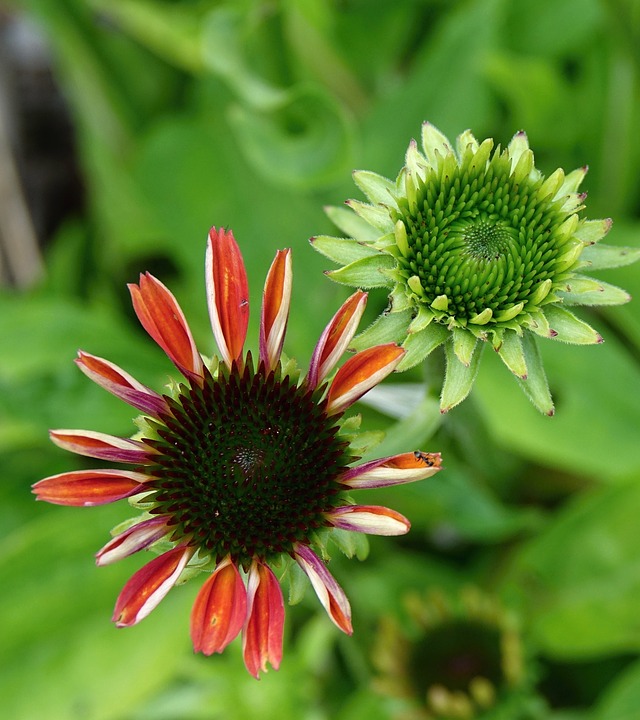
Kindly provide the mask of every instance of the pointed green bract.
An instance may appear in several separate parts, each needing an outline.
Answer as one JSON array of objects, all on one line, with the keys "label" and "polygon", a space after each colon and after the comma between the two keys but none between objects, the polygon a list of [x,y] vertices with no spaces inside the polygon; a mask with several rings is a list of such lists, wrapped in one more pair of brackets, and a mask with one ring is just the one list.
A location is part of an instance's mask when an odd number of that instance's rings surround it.
[{"label": "pointed green bract", "polygon": [[557,306],[547,308],[546,315],[552,330],[556,333],[555,338],[561,341],[573,344],[596,344],[602,342],[602,337],[590,326],[586,323],[580,320],[568,310]]},{"label": "pointed green bract", "polygon": [[398,371],[405,371],[421,362],[434,350],[446,341],[450,336],[448,331],[443,326],[433,323],[418,333],[408,335],[403,344],[405,354],[396,369]]},{"label": "pointed green bract", "polygon": [[526,379],[528,372],[521,338],[514,332],[506,331],[504,335],[502,342],[497,351],[500,357],[512,373],[517,377],[521,379]]},{"label": "pointed green bract", "polygon": [[374,257],[378,255],[377,251],[367,245],[352,238],[339,238],[328,236],[318,236],[311,239],[313,247],[327,257],[337,263],[346,265],[366,257]]},{"label": "pointed green bract", "polygon": [[522,346],[524,357],[528,372],[526,380],[522,379],[518,380],[520,386],[536,408],[542,413],[551,417],[554,413],[554,407],[542,361],[535,338],[529,334],[525,334],[522,339]]},{"label": "pointed green bract", "polygon": [[383,287],[388,284],[388,280],[382,273],[383,270],[390,270],[394,268],[395,264],[391,256],[384,254],[377,254],[377,255],[363,258],[341,268],[327,273],[330,278],[342,284],[365,288],[378,287]]},{"label": "pointed green bract", "polygon": [[356,336],[350,344],[350,348],[358,351],[378,345],[386,344],[395,341],[397,337],[406,335],[411,321],[411,312],[407,310],[403,312],[395,312],[385,313],[381,315],[364,331]]},{"label": "pointed green bract", "polygon": [[441,395],[441,412],[447,412],[464,400],[468,395],[473,385],[478,370],[482,347],[477,347],[468,365],[459,361],[455,353],[451,342],[447,342],[445,346],[446,362],[446,373]]},{"label": "pointed green bract", "polygon": [[[490,139],[479,141],[467,130],[452,142],[429,122],[422,126],[421,148],[411,140],[405,156],[405,164],[394,182],[370,172],[358,171],[353,177],[372,204],[349,200],[348,205],[377,235],[365,238],[361,228],[352,236],[390,262],[377,264],[372,258],[356,258],[353,240],[345,239],[344,267],[329,274],[338,281],[368,287],[386,286],[391,292],[392,308],[411,314],[408,326],[403,322],[393,340],[402,344],[408,354],[397,368],[403,370],[413,366],[444,340],[458,365],[469,368],[475,363],[478,341],[489,341],[513,374],[524,379],[523,389],[543,413],[552,408],[544,374],[530,367],[525,339],[533,335],[579,344],[601,343],[601,335],[565,308],[572,305],[601,306],[621,304],[630,300],[626,291],[586,275],[590,270],[625,265],[640,259],[640,249],[616,248],[596,244],[611,230],[611,219],[589,220],[582,215],[587,194],[579,190],[588,170],[585,166],[567,173],[560,168],[546,177],[535,167],[535,159],[524,131],[516,134],[505,149]],[[447,401],[459,397],[474,373],[457,368],[445,383]],[[337,258],[339,251],[324,238],[318,249]]]}]

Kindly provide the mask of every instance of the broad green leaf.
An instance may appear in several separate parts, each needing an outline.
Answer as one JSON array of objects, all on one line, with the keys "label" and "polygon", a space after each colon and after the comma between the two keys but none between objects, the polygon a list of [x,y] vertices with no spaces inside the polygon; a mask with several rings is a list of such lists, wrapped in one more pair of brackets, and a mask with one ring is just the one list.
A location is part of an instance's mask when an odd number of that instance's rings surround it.
[{"label": "broad green leaf", "polygon": [[613,653],[637,652],[640,647],[640,627],[637,621],[637,598],[640,591],[640,557],[637,551],[637,511],[640,501],[640,486],[637,481],[595,491],[575,501],[559,514],[546,530],[527,544],[516,557],[505,581],[505,592],[519,596],[522,611],[528,620],[532,637],[545,655],[564,660],[586,659]]}]

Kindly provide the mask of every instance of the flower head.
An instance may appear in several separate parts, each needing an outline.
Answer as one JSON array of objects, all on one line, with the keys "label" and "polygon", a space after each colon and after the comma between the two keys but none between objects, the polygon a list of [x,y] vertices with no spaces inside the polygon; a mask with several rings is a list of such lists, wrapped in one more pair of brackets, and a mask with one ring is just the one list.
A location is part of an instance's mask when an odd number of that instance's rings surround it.
[{"label": "flower head", "polygon": [[431,124],[423,124],[421,153],[413,140],[406,153],[406,162],[395,183],[371,172],[357,171],[353,178],[371,202],[347,201],[350,210],[329,207],[330,218],[349,238],[313,237],[314,247],[344,267],[327,274],[336,281],[350,285],[391,288],[390,309],[353,344],[359,349],[375,342],[395,340],[407,351],[398,368],[404,370],[422,361],[435,348],[444,344],[447,368],[440,406],[444,412],[464,400],[474,383],[482,346],[490,343],[540,411],[552,415],[553,405],[534,337],[539,336],[577,344],[601,343],[602,337],[567,308],[574,305],[615,305],[631,299],[623,290],[585,275],[583,271],[613,267],[633,262],[640,257],[639,250],[595,244],[609,232],[611,220],[588,220],[580,216],[587,194],[578,190],[587,171],[586,166],[565,175],[561,168],[545,178],[535,165],[525,132],[517,133],[504,151],[489,138],[479,143],[469,130],[459,135],[454,145]]},{"label": "flower head", "polygon": [[231,231],[211,229],[206,256],[207,296],[212,329],[221,357],[203,360],[176,299],[159,280],[147,273],[129,287],[138,320],[185,377],[181,384],[172,383],[167,394],[156,393],[107,360],[80,351],[76,363],[87,376],[143,413],[137,421],[140,431],[132,440],[83,430],[53,430],[50,437],[58,446],[79,454],[127,465],[133,468],[72,471],[47,478],[33,485],[37,498],[62,505],[92,506],[126,498],[143,512],[138,519],[117,529],[114,537],[96,555],[100,566],[151,547],[158,555],[132,576],[117,599],[113,619],[118,627],[134,625],[148,615],[177,582],[204,571],[207,575],[190,614],[193,648],[208,655],[221,650],[241,632],[246,668],[256,677],[270,664],[276,669],[281,661],[284,612],[282,591],[274,570],[297,566],[307,575],[334,624],[351,634],[351,611],[346,595],[325,567],[326,543],[331,537],[339,546],[342,530],[385,535],[408,532],[409,520],[385,507],[353,504],[348,494],[353,490],[405,483],[429,477],[441,467],[438,453],[406,453],[358,464],[354,439],[359,420],[342,416],[355,401],[395,369],[405,352],[392,342],[356,354],[329,378],[354,334],[366,303],[366,294],[358,290],[340,308],[319,339],[306,377],[282,353],[291,295],[292,271],[290,250],[278,251],[269,271],[264,290],[257,362],[244,348],[248,322],[248,285],[242,256]]},{"label": "flower head", "polygon": [[404,699],[402,717],[423,720],[471,719],[497,715],[512,718],[530,717],[522,711],[530,702],[530,672],[526,667],[518,623],[496,600],[473,587],[467,587],[458,594],[450,596],[435,590],[424,596],[413,594],[405,599],[409,620],[403,622],[392,616],[384,618],[378,635],[373,658],[379,673],[374,685],[381,694]]}]

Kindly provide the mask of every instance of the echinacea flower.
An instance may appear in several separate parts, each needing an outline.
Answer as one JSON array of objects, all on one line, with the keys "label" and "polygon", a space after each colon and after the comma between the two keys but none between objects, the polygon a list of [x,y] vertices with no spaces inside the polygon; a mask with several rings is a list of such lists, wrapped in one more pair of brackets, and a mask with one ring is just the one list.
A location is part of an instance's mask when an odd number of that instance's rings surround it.
[{"label": "echinacea flower", "polygon": [[354,172],[354,180],[371,202],[347,201],[348,208],[328,208],[329,217],[348,238],[313,237],[313,247],[344,267],[327,273],[332,279],[351,286],[390,288],[390,308],[354,342],[355,349],[387,341],[400,342],[407,352],[397,370],[404,370],[424,360],[434,349],[444,344],[447,368],[441,396],[441,410],[445,412],[466,398],[475,380],[482,348],[489,342],[539,411],[552,415],[553,405],[536,342],[536,336],[579,344],[601,343],[602,337],[568,308],[577,305],[613,305],[627,302],[631,297],[619,288],[588,276],[583,272],[626,265],[640,258],[640,250],[596,244],[608,233],[612,220],[588,220],[581,216],[587,194],[578,191],[588,169],[584,166],[566,175],[560,168],[545,178],[537,168],[525,132],[518,132],[503,151],[490,138],[479,143],[469,130],[458,136],[454,145],[430,123],[422,127],[422,153],[414,140],[407,149],[405,165],[394,182],[369,171]]},{"label": "echinacea flower", "polygon": [[533,717],[523,710],[538,705],[531,689],[532,674],[527,666],[518,621],[494,598],[473,587],[466,587],[458,593],[450,595],[434,589],[424,596],[414,593],[405,599],[408,621],[389,616],[383,617],[373,654],[373,660],[379,673],[374,684],[379,693],[400,700],[401,717],[406,720],[444,720],[492,717],[524,718]]},{"label": "echinacea flower", "polygon": [[158,394],[109,361],[80,351],[76,363],[88,377],[144,414],[136,421],[141,430],[132,440],[87,430],[53,430],[50,438],[65,450],[132,468],[71,471],[47,478],[33,485],[37,498],[62,505],[92,506],[124,499],[144,511],[138,519],[123,525],[97,555],[97,565],[105,565],[149,547],[159,554],[131,577],[117,599],[113,619],[118,627],[133,626],[149,614],[177,582],[204,571],[207,575],[190,614],[193,648],[207,655],[222,651],[241,631],[246,668],[254,676],[281,662],[284,618],[283,595],[273,568],[306,573],[329,617],[344,633],[352,633],[350,604],[325,564],[327,540],[348,548],[347,531],[384,535],[401,535],[409,530],[409,520],[389,508],[353,503],[348,494],[353,490],[394,485],[427,478],[440,468],[439,453],[411,452],[357,464],[357,418],[343,418],[346,409],[395,369],[405,352],[395,344],[380,345],[354,355],[327,381],[354,334],[365,307],[366,293],[358,290],[340,308],[318,340],[306,378],[282,353],[290,303],[292,270],[290,250],[278,251],[269,271],[263,296],[257,364],[244,348],[248,322],[248,284],[242,256],[231,231],[211,229],[206,253],[206,280],[209,315],[221,359],[203,360],[175,296],[158,280],[148,273],[129,286],[137,319],[184,376],[182,384],[172,383],[167,394]]}]

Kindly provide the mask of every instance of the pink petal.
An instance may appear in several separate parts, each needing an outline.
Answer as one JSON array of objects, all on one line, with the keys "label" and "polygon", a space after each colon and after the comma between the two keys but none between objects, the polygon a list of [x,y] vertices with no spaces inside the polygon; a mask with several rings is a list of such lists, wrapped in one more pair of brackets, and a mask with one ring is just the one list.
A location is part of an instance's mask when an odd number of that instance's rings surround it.
[{"label": "pink petal", "polygon": [[194,651],[210,655],[215,652],[220,653],[241,631],[247,616],[247,595],[243,581],[234,563],[227,556],[217,567],[201,588],[193,606],[191,616],[191,635]]},{"label": "pink petal", "polygon": [[164,399],[152,390],[141,384],[130,375],[114,364],[101,358],[79,351],[76,363],[83,373],[106,390],[144,413],[155,416],[167,411],[167,405]]},{"label": "pink petal", "polygon": [[403,357],[405,350],[393,343],[373,347],[358,353],[349,359],[338,371],[332,382],[329,390],[327,410],[330,415],[343,412],[357,400],[391,373]]},{"label": "pink petal", "polygon": [[243,652],[246,668],[254,677],[259,678],[259,671],[267,672],[267,663],[271,664],[274,669],[278,669],[282,656],[284,617],[284,606],[281,588],[276,577],[268,566],[258,561],[254,561],[249,569],[247,595],[247,618],[243,631]]},{"label": "pink petal", "polygon": [[206,255],[206,279],[208,306],[213,333],[220,352],[226,364],[230,367],[234,360],[238,360],[242,353],[247,331],[249,312],[249,300],[247,276],[240,250],[231,231],[218,230],[214,227],[210,229]]},{"label": "pink petal", "polygon": [[367,303],[367,293],[359,290],[344,303],[324,330],[317,344],[311,359],[309,371],[307,378],[307,384],[313,389],[323,382],[346,350],[356,331]]},{"label": "pink petal", "polygon": [[302,569],[307,575],[321,603],[336,626],[345,633],[350,635],[353,631],[351,621],[351,610],[349,602],[343,590],[329,572],[322,561],[307,545],[297,544],[294,549],[294,557]]},{"label": "pink petal", "polygon": [[114,502],[145,490],[144,481],[149,479],[144,474],[122,470],[86,470],[63,473],[48,477],[34,484],[32,488],[38,499],[55,504],[71,506],[94,506]]},{"label": "pink petal", "polygon": [[103,547],[96,555],[96,565],[103,566],[115,562],[144,549],[167,535],[168,531],[167,520],[164,516],[155,516],[130,527],[116,536]]},{"label": "pink petal", "polygon": [[203,364],[185,317],[175,297],[163,284],[149,273],[140,276],[139,286],[135,284],[128,284],[137,317],[147,332],[163,350],[180,371],[189,379],[197,380],[203,376]]},{"label": "pink petal", "polygon": [[112,619],[118,627],[125,627],[134,625],[143,619],[159,604],[176,582],[193,553],[193,549],[189,547],[179,546],[153,559],[134,574],[125,585],[117,599]]},{"label": "pink petal", "polygon": [[345,471],[339,479],[342,484],[353,489],[377,488],[412,482],[424,479],[433,475],[441,469],[441,458],[440,453],[425,453],[417,451],[382,458],[358,465]]},{"label": "pink petal", "polygon": [[264,288],[262,303],[262,313],[260,327],[260,357],[267,371],[273,370],[280,358],[283,345],[289,312],[292,284],[292,265],[290,248],[282,251],[278,251],[269,271]]},{"label": "pink petal", "polygon": [[405,534],[410,530],[410,523],[403,515],[386,507],[362,505],[352,505],[336,508],[326,515],[327,521],[335,527],[346,530],[376,535],[393,536]]},{"label": "pink petal", "polygon": [[142,443],[137,441],[117,437],[102,433],[85,430],[68,430],[50,430],[50,438],[55,444],[64,449],[81,455],[118,462],[136,464],[149,464],[153,450]]}]

